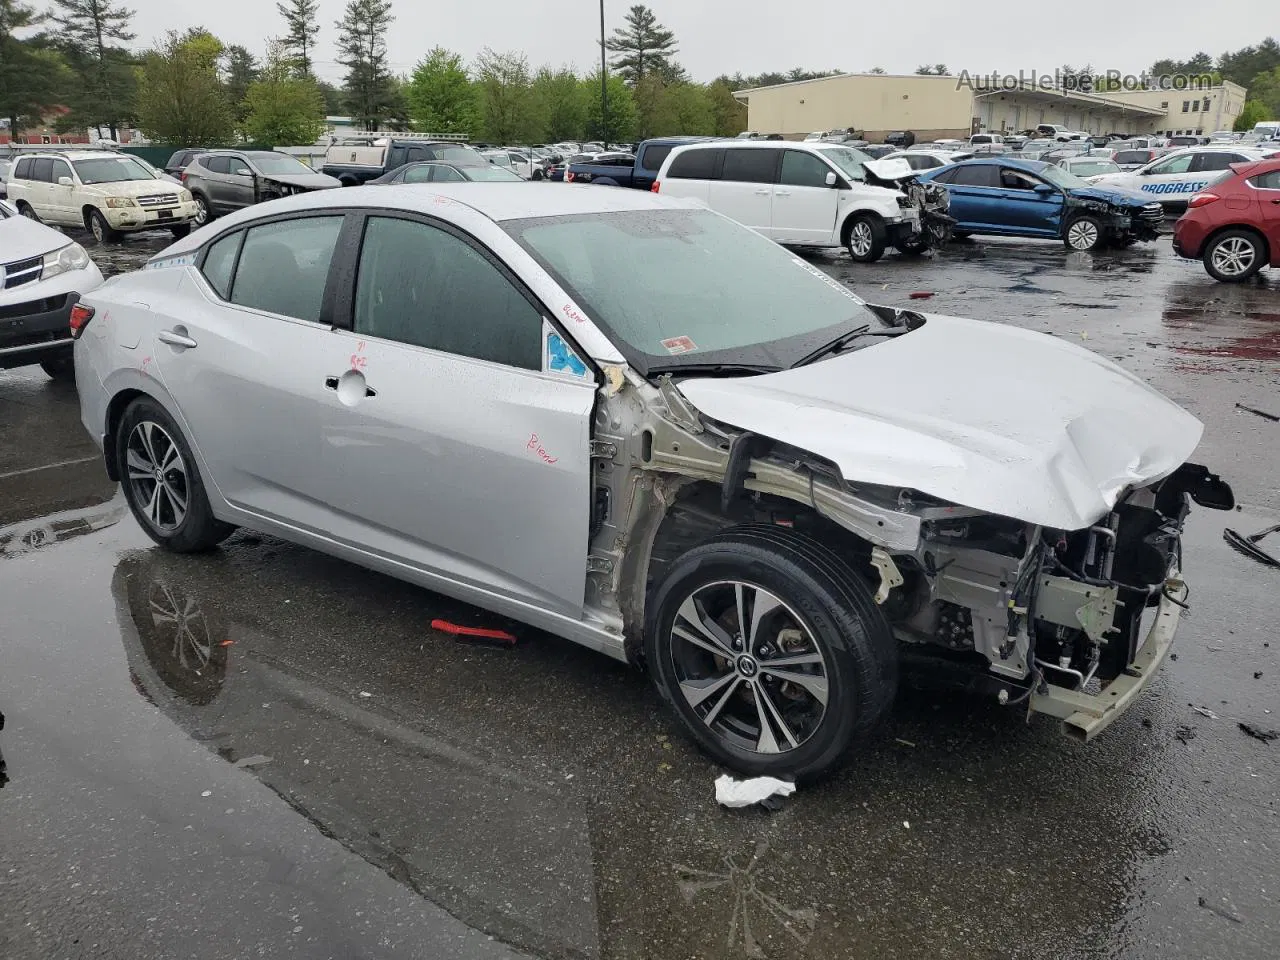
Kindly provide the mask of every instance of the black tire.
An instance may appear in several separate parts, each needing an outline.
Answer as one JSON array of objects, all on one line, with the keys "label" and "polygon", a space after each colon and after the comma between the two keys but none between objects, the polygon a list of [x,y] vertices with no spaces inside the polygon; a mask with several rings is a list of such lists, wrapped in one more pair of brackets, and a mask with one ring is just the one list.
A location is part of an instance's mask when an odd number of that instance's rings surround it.
[{"label": "black tire", "polygon": [[1214,236],[1204,249],[1202,259],[1207,273],[1215,280],[1226,283],[1238,283],[1246,281],[1256,274],[1268,260],[1267,249],[1261,236],[1248,229],[1231,229]]},{"label": "black tire", "polygon": [[55,381],[64,382],[74,382],[75,374],[73,357],[68,356],[60,358],[44,360],[40,362],[41,369]]},{"label": "black tire", "polygon": [[852,217],[845,231],[845,244],[851,257],[855,262],[870,263],[878,261],[883,255],[887,244],[885,226],[877,216],[866,214],[857,214]]},{"label": "black tire", "polygon": [[972,236],[970,233],[963,231],[958,231],[953,229],[951,233],[951,239],[963,241],[968,239]]},{"label": "black tire", "polygon": [[121,235],[110,226],[108,222],[101,212],[96,209],[91,209],[86,218],[86,226],[92,234],[97,242],[101,244],[118,241]]},{"label": "black tire", "polygon": [[23,216],[36,222],[42,222],[39,216],[30,205],[25,202],[19,202],[17,205],[18,212]]},{"label": "black tire", "polygon": [[195,218],[195,225],[202,226],[212,221],[215,216],[207,199],[201,193],[193,192],[192,196],[197,208],[197,212]]},{"label": "black tire", "polygon": [[1105,244],[1107,237],[1106,228],[1099,218],[1091,214],[1080,214],[1071,219],[1064,230],[1063,241],[1068,250],[1074,252],[1085,252],[1098,249]]},{"label": "black tire", "polygon": [[175,239],[180,239],[184,238],[190,234],[192,227],[191,223],[185,223],[176,225],[169,228],[172,235]]},{"label": "black tire", "polygon": [[[117,468],[129,507],[143,530],[158,544],[178,553],[202,552],[211,549],[232,533],[236,528],[214,518],[191,448],[174,420],[153,398],[142,396],[131,402],[122,416],[115,438]],[[153,478],[146,475],[157,462],[162,468],[170,464],[170,445],[176,449],[178,460],[161,477]],[[130,449],[141,458],[131,460]]]},{"label": "black tire", "polygon": [[[852,746],[869,736],[888,715],[897,688],[898,652],[889,626],[867,587],[844,561],[820,542],[789,529],[770,525],[746,525],[729,529],[678,558],[652,596],[647,608],[645,646],[648,668],[661,695],[674,710],[692,739],[717,761],[741,773],[811,780],[833,771],[848,758]],[[725,581],[738,581],[783,603],[762,614],[761,636],[742,665],[742,650],[723,658],[673,632],[679,617],[681,633],[691,635],[680,607],[702,614],[740,620],[736,605],[717,614],[708,604],[723,594]],[[804,675],[807,680],[825,679],[825,705],[808,685],[779,680],[768,664],[779,655],[796,657],[781,639],[784,632],[793,634],[803,656],[810,650],[820,654],[821,662],[803,668],[821,673]],[[683,690],[724,681],[735,677],[695,707]],[[757,719],[766,708],[779,709],[787,727]],[[724,674],[719,679],[695,676],[699,657],[704,671]],[[717,727],[709,726],[697,709],[713,699],[705,711]],[[762,729],[771,725],[772,742],[767,742]],[[752,711],[757,717],[755,734],[750,728]],[[764,701],[758,700],[757,689],[766,689]],[[730,628],[719,626],[727,643]],[[693,597],[706,597],[700,609]],[[748,616],[754,620],[756,606],[753,602]],[[691,687],[681,688],[682,674]]]}]

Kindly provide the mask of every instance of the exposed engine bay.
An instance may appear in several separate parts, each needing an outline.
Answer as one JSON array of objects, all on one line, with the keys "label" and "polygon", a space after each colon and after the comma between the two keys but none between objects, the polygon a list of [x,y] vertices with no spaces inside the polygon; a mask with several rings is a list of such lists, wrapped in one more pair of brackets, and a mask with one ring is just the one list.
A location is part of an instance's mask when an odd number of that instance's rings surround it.
[{"label": "exposed engine bay", "polygon": [[930,182],[921,182],[905,159],[873,161],[864,165],[867,185],[899,190],[906,199],[899,202],[909,208],[913,207],[920,212],[920,232],[903,246],[904,252],[918,252],[925,249],[941,247],[949,241],[955,221],[948,213],[950,202],[949,193],[943,185]]}]

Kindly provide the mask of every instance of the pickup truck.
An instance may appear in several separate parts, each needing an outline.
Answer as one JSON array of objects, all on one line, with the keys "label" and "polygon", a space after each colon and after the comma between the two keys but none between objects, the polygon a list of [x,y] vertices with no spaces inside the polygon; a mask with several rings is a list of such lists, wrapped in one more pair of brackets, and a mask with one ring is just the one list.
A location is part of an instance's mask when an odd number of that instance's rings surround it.
[{"label": "pickup truck", "polygon": [[626,154],[605,154],[589,162],[572,163],[564,175],[565,182],[629,187],[644,190],[650,190],[664,161],[675,147],[718,138],[686,136],[655,138],[640,143],[633,158]]},{"label": "pickup truck", "polygon": [[400,140],[385,138],[368,143],[336,144],[328,148],[321,172],[336,178],[345,186],[354,186],[366,183],[411,162],[432,161],[459,162],[469,164],[483,164],[487,162],[479,152],[466,144],[449,141]]}]

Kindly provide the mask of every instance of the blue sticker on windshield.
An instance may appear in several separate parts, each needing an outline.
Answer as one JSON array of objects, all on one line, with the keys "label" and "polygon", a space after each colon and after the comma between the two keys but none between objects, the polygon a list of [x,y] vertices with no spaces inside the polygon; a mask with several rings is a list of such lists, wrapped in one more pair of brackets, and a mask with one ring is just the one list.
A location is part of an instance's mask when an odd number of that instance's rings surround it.
[{"label": "blue sticker on windshield", "polygon": [[566,372],[577,377],[585,377],[589,374],[587,366],[573,351],[557,331],[549,331],[546,336],[546,369],[551,372]]},{"label": "blue sticker on windshield", "polygon": [[144,269],[155,269],[193,265],[196,259],[197,253],[193,253],[150,261],[145,265]]}]

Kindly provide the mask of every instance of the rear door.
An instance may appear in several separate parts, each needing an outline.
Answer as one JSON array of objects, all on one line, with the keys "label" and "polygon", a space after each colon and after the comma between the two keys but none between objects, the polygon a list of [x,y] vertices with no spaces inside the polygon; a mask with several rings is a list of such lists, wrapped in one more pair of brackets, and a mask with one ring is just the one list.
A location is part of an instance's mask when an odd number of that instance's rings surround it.
[{"label": "rear door", "polygon": [[769,236],[779,243],[814,244],[829,244],[835,232],[839,195],[838,187],[827,183],[827,175],[836,173],[824,160],[811,152],[789,149],[783,150],[777,185],[774,189]]},{"label": "rear door", "polygon": [[772,210],[774,187],[782,151],[773,149],[755,149],[747,147],[725,148],[720,176],[709,184],[707,201],[711,208],[769,237],[772,227]]},{"label": "rear door", "polygon": [[204,458],[218,491],[233,505],[269,519],[322,533],[330,520],[324,471],[333,469],[319,440],[320,404],[329,399],[323,381],[335,365],[334,349],[345,349],[330,327],[334,295],[329,271],[345,220],[341,212],[287,217],[229,233],[207,248],[196,271],[186,274],[172,313],[161,302],[151,305],[164,320],[155,342],[145,346],[188,426],[187,432]]},{"label": "rear door", "polygon": [[37,157],[32,160],[29,184],[26,199],[42,220],[58,223],[57,212],[52,201],[51,181],[53,165],[52,158]]},{"label": "rear door", "polygon": [[981,229],[995,225],[1002,226],[997,210],[1000,190],[999,166],[992,163],[966,162],[953,170],[943,173],[937,179],[946,185],[950,195],[949,215],[955,218],[962,229]]},{"label": "rear door", "polygon": [[721,148],[703,147],[693,147],[676,154],[670,158],[670,164],[661,182],[661,192],[675,196],[691,198],[709,202],[711,182],[717,177],[725,150]]},{"label": "rear door", "polygon": [[332,529],[372,551],[403,558],[453,580],[548,606],[576,619],[582,613],[589,532],[590,426],[596,387],[594,379],[543,371],[544,338],[553,328],[549,312],[482,246],[449,224],[422,216],[389,212],[368,216],[351,295],[340,303],[351,332],[338,332],[318,413],[327,487],[321,498],[333,508]]}]

